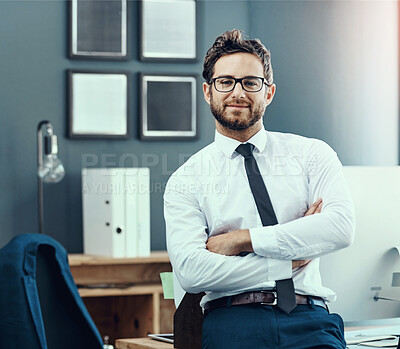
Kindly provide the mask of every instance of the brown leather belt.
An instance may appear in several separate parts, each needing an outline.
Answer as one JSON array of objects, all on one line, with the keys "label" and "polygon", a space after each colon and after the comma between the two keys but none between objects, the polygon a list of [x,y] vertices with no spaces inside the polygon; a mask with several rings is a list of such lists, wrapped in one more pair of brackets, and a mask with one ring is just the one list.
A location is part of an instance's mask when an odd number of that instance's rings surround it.
[{"label": "brown leather belt", "polygon": [[[277,293],[274,291],[260,291],[256,292],[247,292],[236,295],[221,298],[210,301],[204,306],[207,311],[222,307],[236,306],[234,305],[254,304],[269,305],[273,306],[277,305]],[[296,294],[296,304],[307,305],[314,304],[314,305],[322,307],[328,310],[328,308],[324,300],[320,297],[308,296],[300,295]]]}]

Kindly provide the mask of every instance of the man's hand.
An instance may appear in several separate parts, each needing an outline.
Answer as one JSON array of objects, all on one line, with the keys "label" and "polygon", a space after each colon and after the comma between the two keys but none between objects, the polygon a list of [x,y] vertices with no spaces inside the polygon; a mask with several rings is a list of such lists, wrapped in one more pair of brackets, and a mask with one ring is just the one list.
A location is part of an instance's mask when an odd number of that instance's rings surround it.
[{"label": "man's hand", "polygon": [[253,248],[251,242],[250,234],[248,229],[243,230],[237,230],[215,236],[211,236],[208,240],[206,244],[206,248],[211,252],[229,256],[241,254],[239,253],[244,252],[253,252]]},{"label": "man's hand", "polygon": [[322,209],[322,200],[320,197],[307,211],[304,215],[305,216],[314,215],[312,214],[320,213]]},{"label": "man's hand", "polygon": [[[307,211],[304,216],[309,216],[315,214],[320,213],[322,209],[322,200],[320,197]],[[292,270],[296,269],[297,268],[306,266],[311,260],[293,260],[292,263]]]},{"label": "man's hand", "polygon": [[294,270],[294,269],[302,267],[307,265],[311,260],[292,260],[292,270]]}]

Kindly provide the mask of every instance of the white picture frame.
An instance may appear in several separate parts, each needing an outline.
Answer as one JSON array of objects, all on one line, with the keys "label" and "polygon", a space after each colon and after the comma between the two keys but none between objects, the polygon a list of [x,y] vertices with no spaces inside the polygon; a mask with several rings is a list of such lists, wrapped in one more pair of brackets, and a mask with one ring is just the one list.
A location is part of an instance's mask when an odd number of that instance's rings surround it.
[{"label": "white picture frame", "polygon": [[141,60],[151,60],[155,61],[164,60],[185,60],[189,61],[196,60],[197,56],[196,43],[196,0],[141,0],[141,45],[140,56]]},{"label": "white picture frame", "polygon": [[122,72],[105,72],[73,70],[69,70],[69,138],[129,138],[129,126],[128,117],[129,105],[128,101],[129,95],[129,78],[128,73]]}]

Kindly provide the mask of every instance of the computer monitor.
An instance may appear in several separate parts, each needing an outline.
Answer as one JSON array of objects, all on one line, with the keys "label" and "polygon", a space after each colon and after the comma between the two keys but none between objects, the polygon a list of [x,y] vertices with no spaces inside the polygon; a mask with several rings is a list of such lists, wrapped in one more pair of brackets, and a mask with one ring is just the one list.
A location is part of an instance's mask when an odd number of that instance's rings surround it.
[{"label": "computer monitor", "polygon": [[[339,313],[346,321],[354,321],[400,317],[400,284],[396,278],[400,276],[393,273],[400,272],[400,167],[344,167],[343,171],[355,205],[356,215],[356,235],[353,245],[338,252],[321,257],[321,271],[324,285],[334,290],[337,294],[337,301],[329,305],[330,311]],[[399,301],[374,300],[375,296],[388,298],[399,299]]]}]

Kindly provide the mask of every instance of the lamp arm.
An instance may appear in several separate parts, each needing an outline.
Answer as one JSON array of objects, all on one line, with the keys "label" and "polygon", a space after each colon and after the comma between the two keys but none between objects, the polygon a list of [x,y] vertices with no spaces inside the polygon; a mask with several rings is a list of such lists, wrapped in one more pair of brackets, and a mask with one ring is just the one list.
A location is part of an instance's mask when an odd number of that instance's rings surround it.
[{"label": "lamp arm", "polygon": [[[43,163],[43,134],[42,129],[43,125],[47,125],[47,132],[53,135],[53,129],[51,124],[48,120],[44,120],[39,123],[37,129],[37,161],[38,169]],[[43,183],[37,174],[38,192],[38,215],[39,229],[39,233],[44,233],[44,215],[43,210],[44,212],[43,201]]]}]

